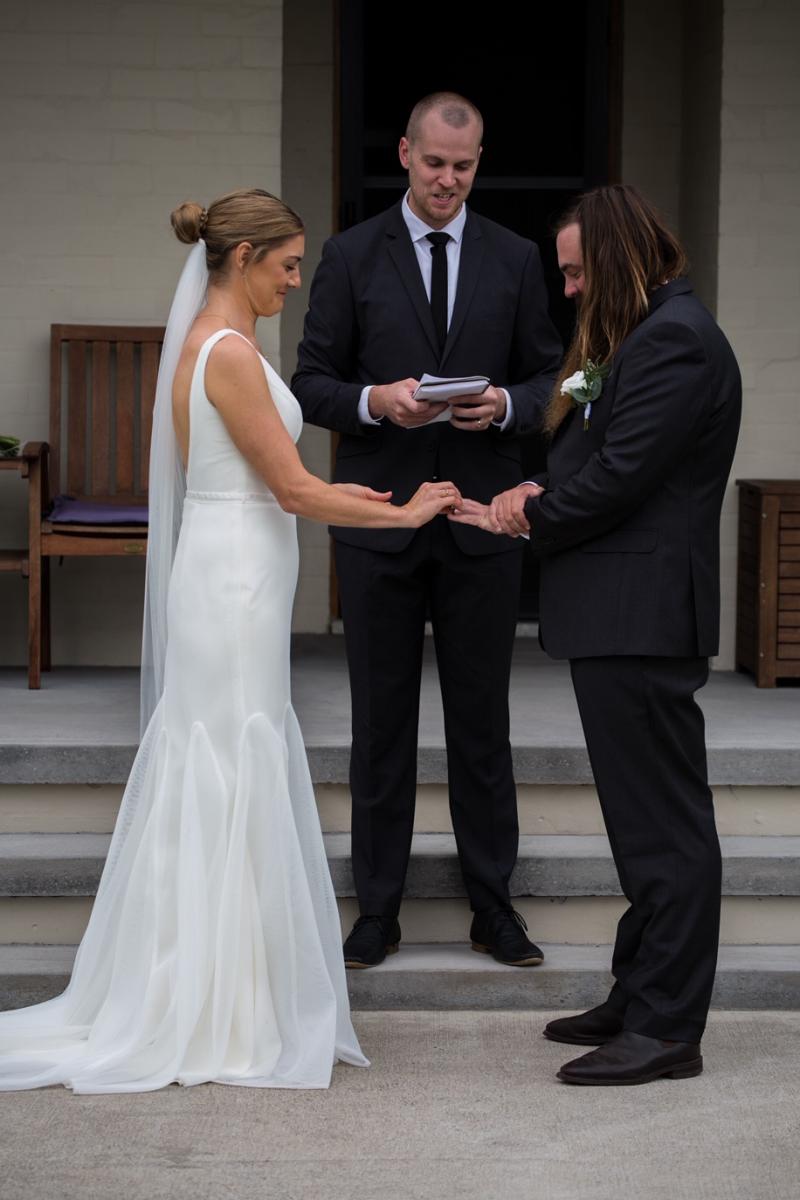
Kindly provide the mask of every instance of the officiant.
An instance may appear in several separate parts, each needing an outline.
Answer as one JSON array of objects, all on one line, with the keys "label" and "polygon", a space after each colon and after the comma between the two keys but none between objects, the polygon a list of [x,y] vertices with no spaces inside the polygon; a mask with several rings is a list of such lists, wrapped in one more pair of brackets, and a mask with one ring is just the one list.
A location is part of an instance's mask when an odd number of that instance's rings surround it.
[{"label": "officiant", "polygon": [[[389,210],[327,240],[315,275],[292,388],[308,422],[338,432],[335,481],[353,481],[392,492],[392,502],[403,503],[424,480],[450,479],[468,496],[487,500],[521,481],[520,438],[539,431],[563,350],[549,318],[539,250],[533,244],[466,207],[481,155],[483,123],[476,106],[457,94],[442,92],[423,98],[412,111],[398,153],[410,183],[404,199]],[[360,916],[343,946],[349,968],[372,967],[400,945],[398,916],[409,857],[414,818],[419,701],[425,621],[432,623],[444,711],[450,807],[465,888],[474,914],[470,935],[473,947],[511,965],[534,966],[543,960],[510,902],[509,881],[518,850],[517,808],[509,739],[508,688],[520,588],[521,543],[437,518],[419,532],[332,528],[352,695],[352,859]],[[480,395],[456,396],[447,404],[412,398],[423,373],[446,378],[485,374],[491,383]]]}]

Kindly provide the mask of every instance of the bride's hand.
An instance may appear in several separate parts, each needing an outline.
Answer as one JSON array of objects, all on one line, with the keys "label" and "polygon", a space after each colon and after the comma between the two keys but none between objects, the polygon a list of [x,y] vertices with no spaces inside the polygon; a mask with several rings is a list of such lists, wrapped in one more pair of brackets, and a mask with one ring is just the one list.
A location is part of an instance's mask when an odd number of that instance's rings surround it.
[{"label": "bride's hand", "polygon": [[367,486],[354,483],[337,483],[332,485],[340,490],[345,492],[358,498],[386,503],[390,501],[393,491],[379,492]]},{"label": "bride's hand", "polygon": [[424,482],[403,508],[404,512],[411,518],[413,526],[422,526],[439,514],[449,513],[455,507],[462,503],[460,492],[452,482]]},{"label": "bride's hand", "polygon": [[[454,512],[448,514],[450,520],[454,522],[473,526],[495,534],[504,532],[492,515],[492,505],[487,505],[471,499],[463,499],[455,508]],[[510,536],[517,536],[515,533]]]}]

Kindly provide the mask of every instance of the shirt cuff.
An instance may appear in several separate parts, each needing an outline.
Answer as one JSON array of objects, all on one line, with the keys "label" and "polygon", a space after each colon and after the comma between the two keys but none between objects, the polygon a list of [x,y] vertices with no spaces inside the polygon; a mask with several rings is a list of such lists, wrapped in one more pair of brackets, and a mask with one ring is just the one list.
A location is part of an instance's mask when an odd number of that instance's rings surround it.
[{"label": "shirt cuff", "polygon": [[514,414],[513,404],[509,391],[504,388],[500,388],[506,398],[506,411],[503,420],[499,422],[494,420],[490,423],[501,431],[505,430],[513,420]]},{"label": "shirt cuff", "polygon": [[372,417],[369,411],[368,403],[372,385],[368,385],[362,389],[359,401],[358,410],[358,419],[362,424],[373,425],[381,424],[382,418],[376,419]]},{"label": "shirt cuff", "polygon": [[[541,485],[532,480],[524,480],[521,484],[530,484],[531,486],[540,487]],[[519,536],[525,540],[530,541],[530,533],[521,533]]]}]

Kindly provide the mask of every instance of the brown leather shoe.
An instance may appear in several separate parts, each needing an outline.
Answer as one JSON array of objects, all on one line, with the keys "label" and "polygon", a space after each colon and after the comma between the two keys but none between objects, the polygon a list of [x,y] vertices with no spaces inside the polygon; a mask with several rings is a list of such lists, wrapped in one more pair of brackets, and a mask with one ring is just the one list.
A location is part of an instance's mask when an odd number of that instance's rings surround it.
[{"label": "brown leather shoe", "polygon": [[606,1002],[600,1005],[576,1016],[555,1019],[547,1024],[543,1031],[544,1036],[551,1040],[568,1044],[585,1045],[602,1045],[623,1031],[623,1015],[619,1010]]},{"label": "brown leather shoe", "polygon": [[699,1044],[666,1041],[649,1037],[630,1031],[625,1031],[599,1048],[565,1064],[556,1075],[563,1083],[602,1086],[643,1084],[661,1078],[683,1079],[699,1075],[704,1068]]}]

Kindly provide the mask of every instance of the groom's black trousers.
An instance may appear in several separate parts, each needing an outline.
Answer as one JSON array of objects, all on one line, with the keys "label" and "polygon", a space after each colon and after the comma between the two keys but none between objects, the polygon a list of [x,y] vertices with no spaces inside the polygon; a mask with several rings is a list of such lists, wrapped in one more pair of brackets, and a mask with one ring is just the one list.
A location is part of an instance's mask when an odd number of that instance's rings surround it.
[{"label": "groom's black trousers", "polygon": [[721,878],[721,859],[707,774],[703,715],[693,696],[709,676],[707,658],[631,657],[573,658],[570,665],[585,737],[611,847],[623,891],[630,905],[619,922],[612,965],[615,982],[610,998],[625,1014],[625,1028],[647,1036],[693,1043],[700,1042],[708,1013],[718,950]]},{"label": "groom's black trousers", "polygon": [[416,763],[424,625],[428,612],[432,623],[443,704],[451,816],[468,897],[474,910],[510,905],[508,883],[518,850],[517,806],[509,740],[508,689],[518,603],[522,557],[517,551],[471,557],[456,546],[444,516],[423,527],[401,553],[383,553],[336,542],[335,553],[351,684],[353,737],[350,776],[352,799],[352,862],[360,912],[372,915],[396,915],[401,902],[412,837],[417,778]]}]

